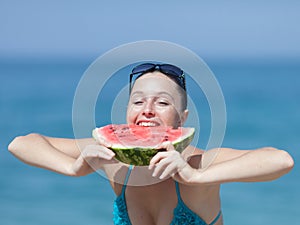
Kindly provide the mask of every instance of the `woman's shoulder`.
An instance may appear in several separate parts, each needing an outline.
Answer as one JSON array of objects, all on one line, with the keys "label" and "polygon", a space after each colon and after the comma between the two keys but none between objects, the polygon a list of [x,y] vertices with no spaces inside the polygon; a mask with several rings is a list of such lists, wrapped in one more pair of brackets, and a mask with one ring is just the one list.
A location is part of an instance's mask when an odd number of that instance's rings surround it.
[{"label": "woman's shoulder", "polygon": [[[213,148],[214,149],[204,150],[193,146],[189,146],[183,153],[183,157],[189,162],[191,166],[194,165],[193,167],[196,168],[206,168],[211,165],[234,159],[246,154],[252,150],[242,150],[225,147]],[[194,167],[197,166],[200,165],[200,167]]]},{"label": "woman's shoulder", "polygon": [[243,150],[243,151],[230,148],[215,148],[208,150],[201,149],[193,146],[190,146],[184,150],[182,154],[183,158],[194,168],[205,168],[214,163],[219,163],[228,160],[232,159],[233,157],[237,157],[248,152],[249,151]]},{"label": "woman's shoulder", "polygon": [[196,168],[201,168],[201,166],[203,155],[205,152],[205,151],[196,147],[189,145],[182,153],[183,158],[189,163],[191,167]]}]

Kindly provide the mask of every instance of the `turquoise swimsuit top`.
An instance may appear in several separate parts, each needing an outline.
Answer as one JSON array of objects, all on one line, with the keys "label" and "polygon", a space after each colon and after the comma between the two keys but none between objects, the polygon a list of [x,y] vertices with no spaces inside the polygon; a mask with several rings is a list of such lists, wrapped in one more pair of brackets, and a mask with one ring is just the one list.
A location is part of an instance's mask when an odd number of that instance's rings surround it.
[{"label": "turquoise swimsuit top", "polygon": [[[175,182],[176,187],[176,191],[178,199],[178,203],[176,207],[173,212],[174,216],[172,221],[170,225],[212,225],[216,223],[220,217],[221,215],[221,210],[218,214],[214,220],[209,224],[208,224],[201,218],[195,213],[185,205],[181,198],[180,193],[178,182]],[[132,169],[132,165],[130,165],[129,169],[126,176],[124,184],[122,190],[121,195],[118,196],[114,202],[114,209],[113,213],[114,215],[113,220],[115,225],[132,225],[128,214],[127,209],[125,195],[126,186]]]}]

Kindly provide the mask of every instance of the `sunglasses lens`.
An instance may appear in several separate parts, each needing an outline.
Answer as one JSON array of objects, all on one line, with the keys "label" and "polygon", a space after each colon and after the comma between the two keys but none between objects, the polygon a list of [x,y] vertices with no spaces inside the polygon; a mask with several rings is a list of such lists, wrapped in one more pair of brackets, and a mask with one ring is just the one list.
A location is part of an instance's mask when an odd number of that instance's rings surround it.
[{"label": "sunglasses lens", "polygon": [[164,64],[160,66],[160,69],[164,72],[168,73],[168,74],[180,77],[183,73],[183,71],[179,68],[175,66],[167,64]]},{"label": "sunglasses lens", "polygon": [[166,74],[169,75],[171,75],[181,87],[185,90],[186,90],[185,83],[185,79],[183,73],[183,71],[179,68],[173,65],[168,64],[164,64],[160,66],[161,71]]},{"label": "sunglasses lens", "polygon": [[148,72],[153,71],[158,67],[158,70],[165,74],[173,77],[173,78],[176,82],[178,84],[185,90],[186,90],[185,83],[185,78],[182,70],[179,68],[173,65],[169,64],[159,64],[147,63],[143,63],[145,64],[141,64],[133,68],[132,72],[130,75],[130,88],[129,92],[131,92],[133,75],[140,74],[136,79],[142,75],[143,74]]},{"label": "sunglasses lens", "polygon": [[145,63],[140,65],[139,65],[135,67],[132,71],[132,74],[144,73],[145,72],[151,70],[155,68],[155,64],[149,63]]}]

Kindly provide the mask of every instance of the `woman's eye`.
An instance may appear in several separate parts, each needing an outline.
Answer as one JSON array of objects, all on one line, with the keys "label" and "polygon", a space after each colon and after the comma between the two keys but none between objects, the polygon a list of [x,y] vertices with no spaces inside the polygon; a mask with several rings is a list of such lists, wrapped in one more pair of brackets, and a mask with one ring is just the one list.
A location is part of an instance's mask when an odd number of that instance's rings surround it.
[{"label": "woman's eye", "polygon": [[139,105],[143,104],[143,101],[134,101],[134,105]]},{"label": "woman's eye", "polygon": [[165,101],[159,101],[158,104],[162,106],[166,106],[170,104],[169,103]]}]

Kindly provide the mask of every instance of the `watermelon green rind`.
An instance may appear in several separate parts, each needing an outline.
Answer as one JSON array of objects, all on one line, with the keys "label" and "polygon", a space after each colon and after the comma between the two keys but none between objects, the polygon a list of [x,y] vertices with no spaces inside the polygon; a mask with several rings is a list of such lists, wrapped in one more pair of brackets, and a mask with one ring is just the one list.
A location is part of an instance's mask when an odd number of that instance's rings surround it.
[{"label": "watermelon green rind", "polygon": [[162,150],[156,149],[134,148],[130,149],[119,149],[111,148],[115,153],[116,154],[115,158],[120,161],[124,163],[139,166],[144,166],[149,165],[150,161],[155,154]]},{"label": "watermelon green rind", "polygon": [[[163,151],[165,149],[156,149],[144,147],[129,147],[118,144],[114,144],[109,148],[116,154],[115,157],[116,159],[124,163],[139,166],[145,166],[149,165],[150,161],[154,155],[158,153],[159,151]],[[174,141],[172,143],[177,152],[181,152],[190,144],[193,139],[195,131],[195,129],[193,128],[186,128],[184,129],[188,129],[188,133],[178,138]],[[95,128],[92,134],[95,140],[97,140],[101,139],[98,134],[97,130],[99,128]]]},{"label": "watermelon green rind", "polygon": [[189,134],[190,135],[187,135],[173,142],[172,143],[174,147],[177,150],[175,151],[181,152],[191,143],[194,137],[195,131],[195,129],[194,128],[190,128],[191,130]]}]

